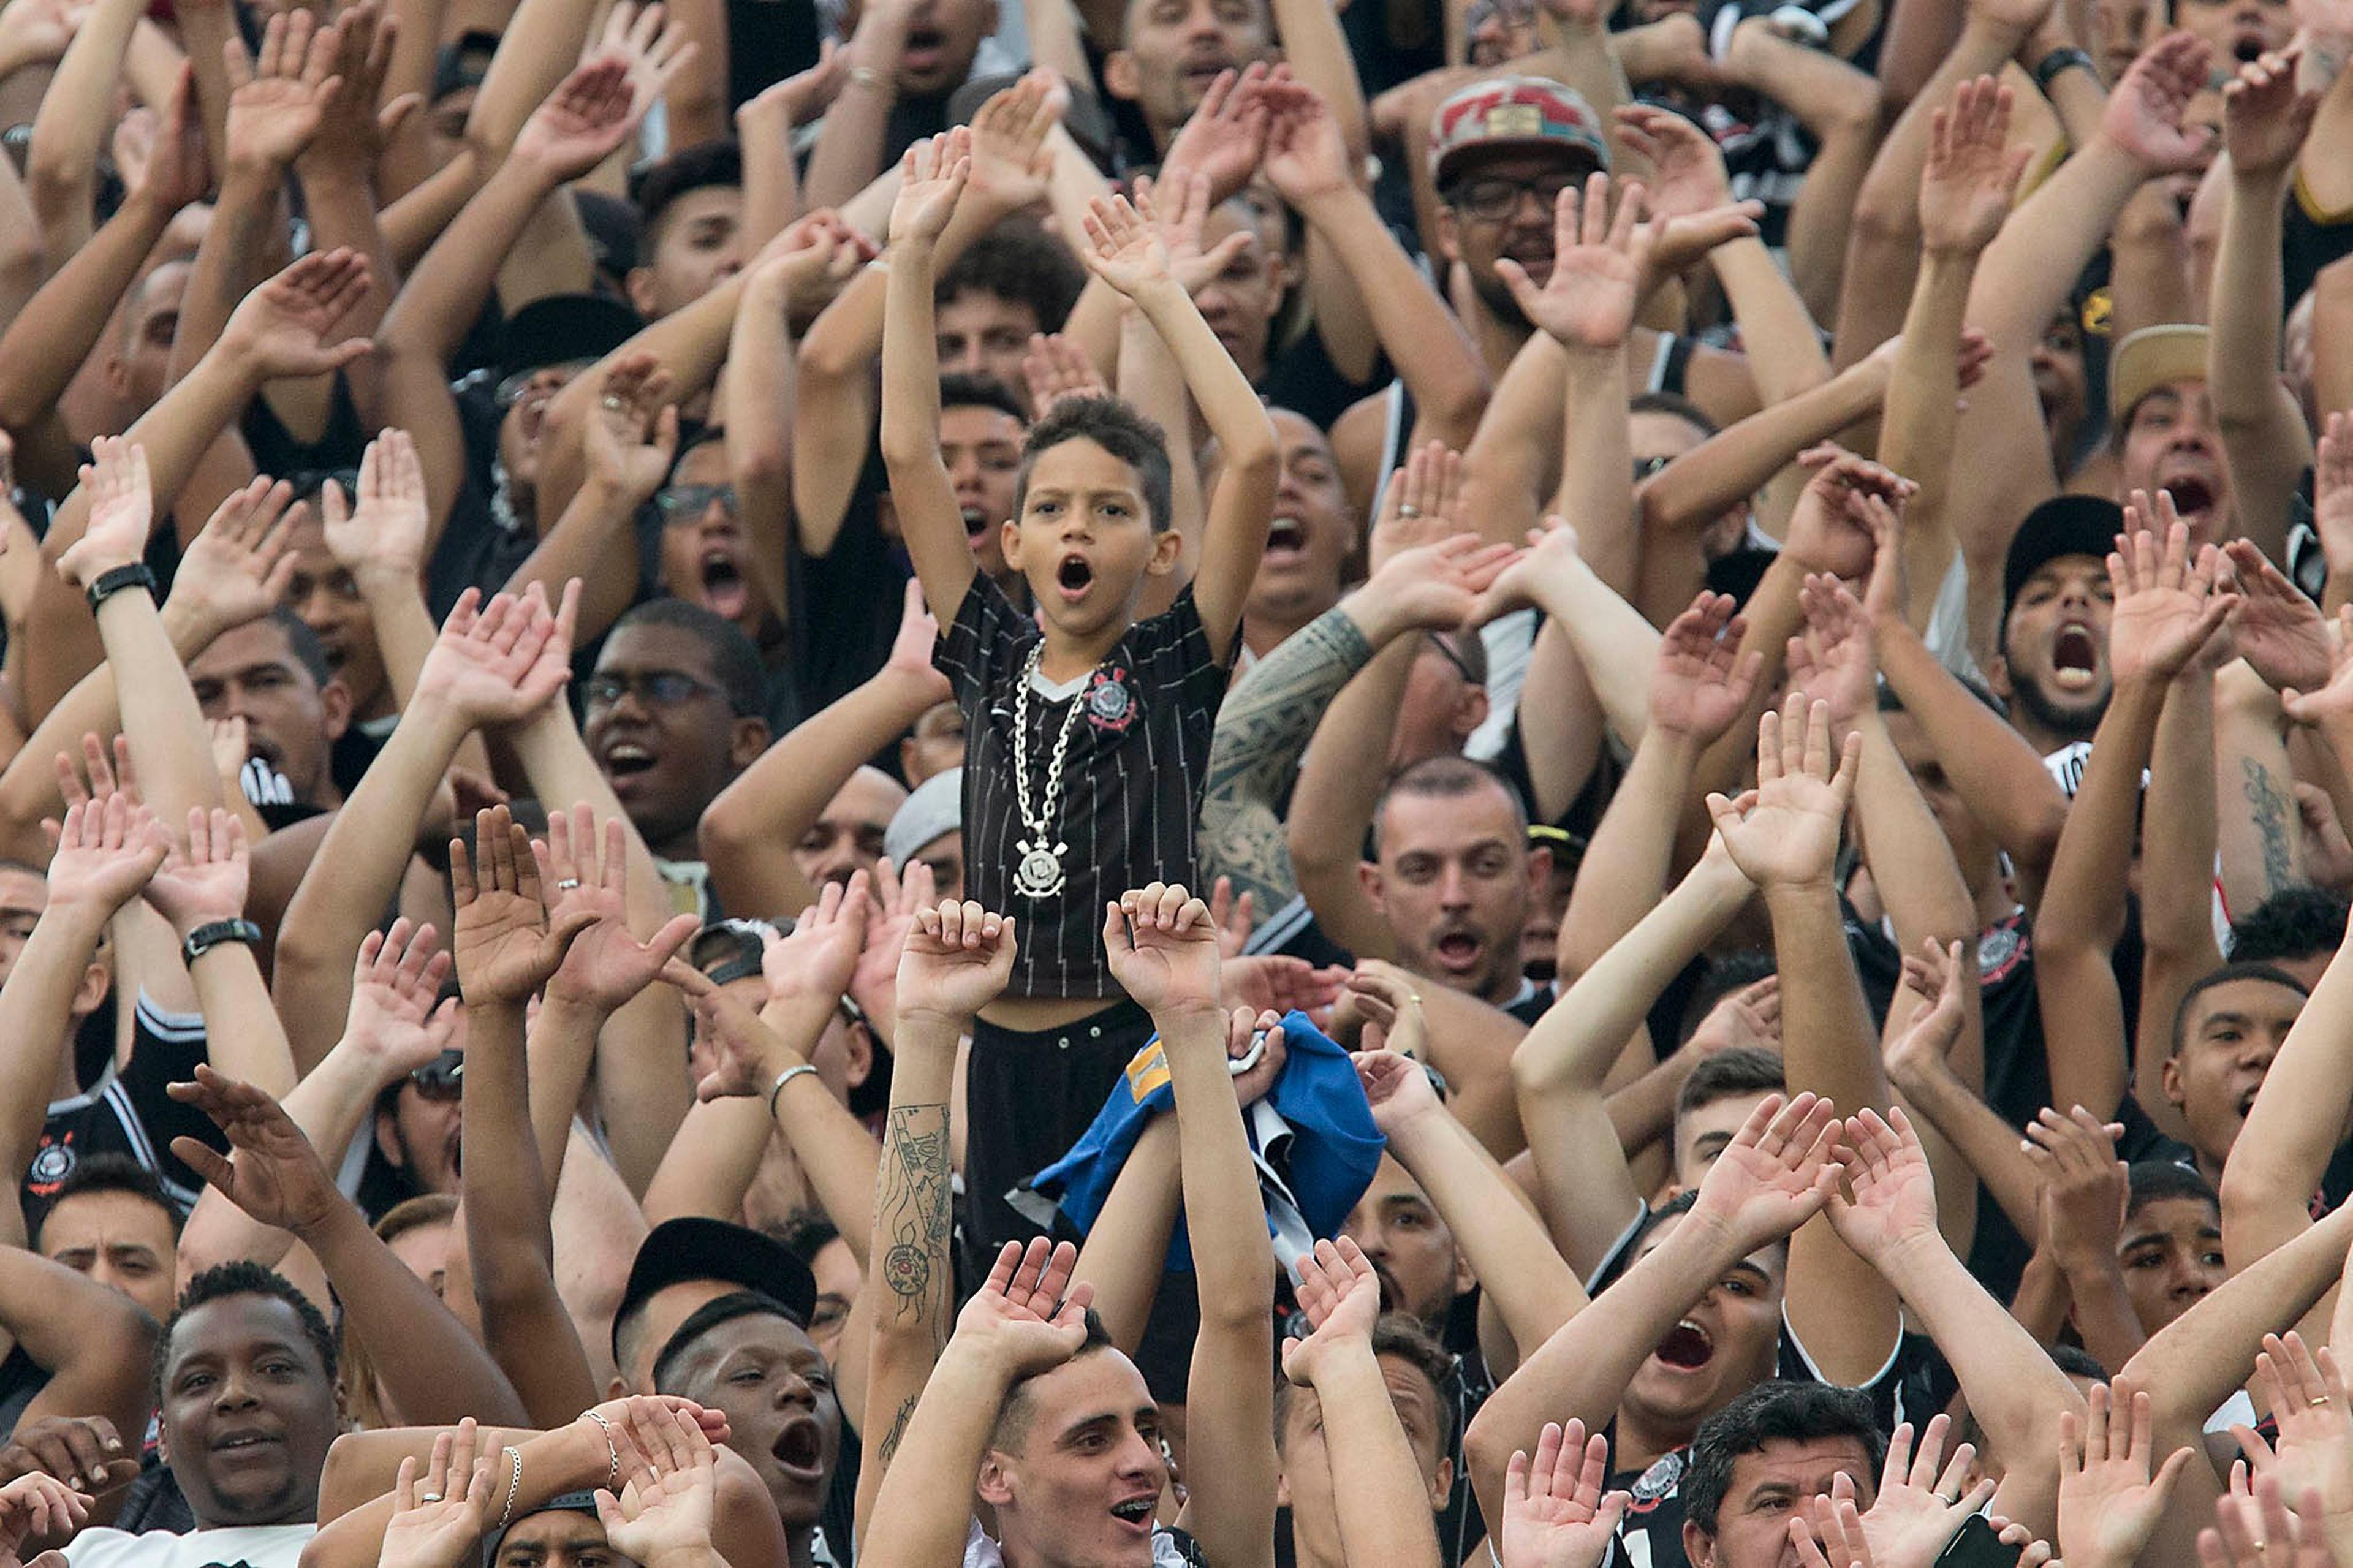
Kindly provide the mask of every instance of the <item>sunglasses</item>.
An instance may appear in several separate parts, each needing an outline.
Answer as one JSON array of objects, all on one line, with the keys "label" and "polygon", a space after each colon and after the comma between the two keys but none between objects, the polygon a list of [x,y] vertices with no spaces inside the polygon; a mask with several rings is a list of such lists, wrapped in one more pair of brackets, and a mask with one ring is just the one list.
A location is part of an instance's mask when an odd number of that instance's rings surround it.
[{"label": "sunglasses", "polygon": [[431,1101],[445,1102],[460,1099],[462,1091],[463,1053],[454,1050],[444,1050],[432,1061],[411,1071],[407,1080],[421,1097]]}]

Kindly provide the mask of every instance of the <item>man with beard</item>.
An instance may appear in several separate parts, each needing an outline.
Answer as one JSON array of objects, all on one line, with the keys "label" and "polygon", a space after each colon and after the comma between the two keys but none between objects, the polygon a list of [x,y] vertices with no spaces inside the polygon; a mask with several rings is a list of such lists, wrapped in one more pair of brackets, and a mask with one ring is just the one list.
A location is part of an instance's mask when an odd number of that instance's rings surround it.
[{"label": "man with beard", "polygon": [[2030,511],[2010,541],[2004,564],[2004,605],[1997,658],[1988,672],[1989,683],[2004,703],[2010,722],[2044,756],[2046,765],[2071,798],[2080,782],[2092,739],[2114,689],[2107,664],[2108,626],[2114,601],[2105,561],[2124,524],[2121,508],[2105,499],[2063,494]]},{"label": "man with beard", "polygon": [[1164,153],[1220,73],[1275,57],[1274,26],[1268,0],[1125,0],[1123,47],[1105,58],[1102,76],[1109,94],[1132,105],[1151,137],[1150,158]]}]

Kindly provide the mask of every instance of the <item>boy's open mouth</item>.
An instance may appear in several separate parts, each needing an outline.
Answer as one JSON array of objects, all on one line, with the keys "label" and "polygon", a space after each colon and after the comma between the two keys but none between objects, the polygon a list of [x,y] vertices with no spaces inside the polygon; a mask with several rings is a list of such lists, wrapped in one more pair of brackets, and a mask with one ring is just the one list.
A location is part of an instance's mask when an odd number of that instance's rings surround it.
[{"label": "boy's open mouth", "polygon": [[1091,563],[1082,556],[1072,554],[1064,557],[1058,566],[1056,575],[1057,584],[1067,597],[1074,598],[1084,594],[1092,584],[1093,574]]}]

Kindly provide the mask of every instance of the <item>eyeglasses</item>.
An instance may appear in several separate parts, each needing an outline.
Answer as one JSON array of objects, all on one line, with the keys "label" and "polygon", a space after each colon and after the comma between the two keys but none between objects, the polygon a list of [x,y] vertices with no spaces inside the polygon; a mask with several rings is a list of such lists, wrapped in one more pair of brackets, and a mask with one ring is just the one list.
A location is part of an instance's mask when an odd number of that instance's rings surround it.
[{"label": "eyeglasses", "polygon": [[670,670],[600,671],[592,674],[584,685],[585,704],[591,710],[607,709],[617,703],[624,695],[634,694],[641,704],[663,708],[680,706],[699,696],[724,697],[723,689],[681,671]]},{"label": "eyeglasses", "polygon": [[677,526],[697,521],[714,502],[731,518],[738,514],[737,494],[732,484],[682,485],[666,487],[656,493],[653,499],[664,526]]},{"label": "eyeglasses", "polygon": [[444,1050],[433,1060],[412,1071],[406,1079],[421,1097],[428,1100],[445,1102],[460,1099],[462,1092],[463,1053],[454,1050]]},{"label": "eyeglasses", "polygon": [[1504,219],[1515,210],[1524,195],[1534,195],[1546,214],[1554,212],[1561,191],[1582,186],[1583,174],[1564,171],[1546,174],[1531,180],[1515,180],[1496,176],[1471,179],[1457,186],[1448,198],[1449,205],[1478,220],[1492,222]]},{"label": "eyeglasses", "polygon": [[560,378],[543,389],[542,396],[552,397],[592,362],[582,360],[532,367],[508,375],[497,384],[493,395],[496,405],[502,412],[510,409],[524,396],[537,378],[552,374]]}]

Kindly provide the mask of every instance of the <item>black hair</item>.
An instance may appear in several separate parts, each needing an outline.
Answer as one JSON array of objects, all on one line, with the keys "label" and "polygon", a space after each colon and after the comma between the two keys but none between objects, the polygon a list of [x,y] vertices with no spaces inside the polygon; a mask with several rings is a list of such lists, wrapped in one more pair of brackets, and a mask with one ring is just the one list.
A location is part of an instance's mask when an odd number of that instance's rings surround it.
[{"label": "black hair", "polygon": [[710,657],[713,675],[736,718],[765,716],[769,695],[766,674],[757,648],[737,626],[702,606],[667,596],[644,603],[624,614],[613,627],[614,633],[633,626],[645,625],[669,627],[686,632],[702,642]]},{"label": "black hair", "polygon": [[820,1211],[802,1210],[789,1216],[781,1224],[765,1227],[770,1235],[803,1261],[813,1266],[817,1257],[824,1248],[841,1237],[838,1226]]},{"label": "black hair", "polygon": [[679,1326],[657,1353],[649,1374],[657,1393],[676,1393],[668,1386],[669,1374],[676,1370],[676,1363],[694,1344],[714,1329],[743,1317],[756,1315],[774,1317],[802,1329],[806,1327],[793,1310],[766,1293],[751,1290],[737,1290],[719,1297],[696,1309]]},{"label": "black hair", "polygon": [[1498,771],[1483,763],[1464,757],[1441,755],[1425,759],[1400,771],[1387,785],[1375,816],[1374,836],[1377,854],[1388,803],[1400,797],[1456,799],[1468,797],[1491,788],[1499,791],[1510,805],[1514,820],[1514,840],[1525,845],[1528,818],[1525,805],[1515,786]]},{"label": "black hair", "polygon": [[2048,1352],[2051,1360],[2067,1375],[2104,1383],[2109,1381],[2110,1373],[2099,1360],[2083,1347],[2063,1342],[2049,1346]]},{"label": "black hair", "polygon": [[1015,503],[1016,518],[1024,514],[1028,491],[1037,460],[1051,448],[1074,440],[1090,440],[1134,470],[1155,535],[1172,527],[1173,479],[1167,438],[1160,426],[1122,399],[1107,395],[1075,395],[1060,399],[1029,429],[1025,444]]},{"label": "black hair", "polygon": [[2220,1215],[2220,1200],[2216,1189],[2195,1168],[2161,1159],[2134,1162],[2127,1168],[2128,1197],[2126,1211],[2126,1218],[2151,1203],[2180,1199],[2194,1201],[2210,1206]]},{"label": "black hair", "polygon": [[940,376],[939,399],[942,409],[979,406],[1000,411],[1026,428],[1030,417],[1017,395],[1001,380],[994,376],[948,371]]},{"label": "black hair", "polygon": [[311,677],[317,687],[323,689],[333,678],[333,672],[323,646],[316,632],[289,608],[280,605],[272,607],[266,618],[280,629],[285,637],[290,654]]},{"label": "black hair", "polygon": [[[1032,1412],[1029,1390],[1041,1373],[1033,1373],[1016,1382],[1005,1395],[987,1445],[991,1450],[1008,1452],[1019,1449],[1025,1442]],[[1084,1339],[1068,1360],[1117,1348],[1092,1307],[1084,1310]]]},{"label": "black hair", "polygon": [[283,1275],[250,1260],[240,1259],[205,1269],[190,1279],[156,1340],[152,1366],[152,1385],[159,1404],[163,1397],[178,1326],[190,1312],[212,1302],[239,1296],[258,1296],[281,1301],[295,1313],[305,1337],[320,1359],[328,1386],[333,1387],[338,1369],[338,1348],[333,1331],[316,1306]]},{"label": "black hair", "polygon": [[2230,957],[2236,963],[2270,963],[2284,959],[2304,959],[2334,952],[2343,942],[2353,901],[2341,893],[2309,885],[2288,888],[2273,895],[2231,926]]},{"label": "black hair", "polygon": [[126,1154],[104,1152],[83,1157],[60,1182],[29,1241],[37,1251],[47,1219],[68,1199],[92,1193],[122,1193],[153,1205],[167,1215],[174,1237],[178,1237],[185,1218],[164,1190],[157,1174]]},{"label": "black hair", "polygon": [[657,231],[669,208],[690,192],[712,186],[742,187],[744,179],[741,147],[733,138],[725,136],[686,146],[642,170],[630,183],[630,195],[638,209],[641,226],[638,265],[645,265],[659,244]]},{"label": "black hair", "polygon": [[1715,1534],[1720,1509],[1730,1489],[1737,1458],[1757,1453],[1773,1442],[1804,1443],[1848,1436],[1859,1445],[1865,1459],[1865,1481],[1876,1477],[1884,1458],[1885,1443],[1866,1396],[1858,1391],[1803,1381],[1772,1379],[1743,1392],[1701,1425],[1691,1444],[1681,1489],[1687,1521],[1712,1537]]},{"label": "black hair", "polygon": [[1086,283],[1087,271],[1071,249],[1026,216],[1015,215],[993,226],[939,275],[934,285],[934,301],[944,305],[968,292],[986,292],[1030,309],[1039,332],[1060,331]]},{"label": "black hair", "polygon": [[1629,416],[1651,413],[1675,417],[1701,431],[1705,437],[1713,437],[1721,433],[1721,426],[1704,409],[1685,395],[1667,391],[1651,391],[1639,395],[1629,401]]},{"label": "black hair", "polygon": [[[1430,1384],[1441,1421],[1448,1426],[1437,1435],[1441,1456],[1453,1451],[1454,1403],[1447,1394],[1455,1374],[1456,1358],[1420,1321],[1409,1314],[1391,1311],[1378,1318],[1370,1339],[1376,1357],[1391,1356],[1415,1368]],[[1289,1379],[1277,1372],[1274,1380],[1273,1426],[1278,1451],[1282,1449],[1288,1410],[1295,1391]]]},{"label": "black hair", "polygon": [[1689,1040],[1718,1002],[1725,996],[1778,973],[1778,965],[1771,952],[1760,949],[1741,949],[1708,957],[1678,1019],[1674,1044],[1678,1046]]},{"label": "black hair", "polygon": [[2214,987],[2242,981],[2257,981],[2288,988],[2308,1000],[2309,991],[2301,982],[2284,971],[2268,963],[2234,962],[2227,963],[2199,978],[2188,987],[2178,1005],[2172,1023],[2168,1056],[2178,1056],[2186,1043],[2186,1028],[2197,998]]},{"label": "black hair", "polygon": [[1673,1113],[1676,1122],[1697,1109],[1730,1099],[1780,1092],[1787,1089],[1784,1059],[1779,1053],[1763,1047],[1748,1047],[1724,1049],[1698,1062],[1677,1092]]}]

